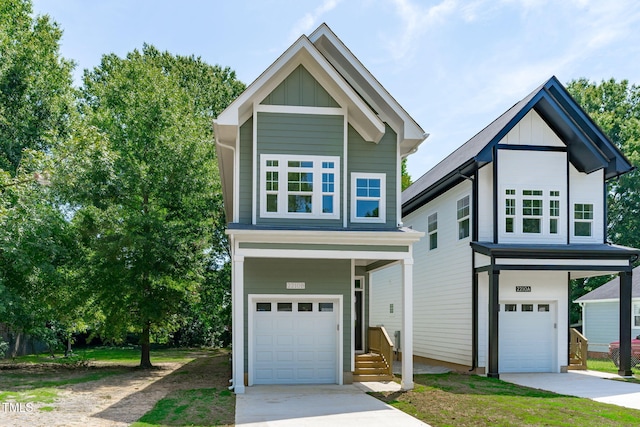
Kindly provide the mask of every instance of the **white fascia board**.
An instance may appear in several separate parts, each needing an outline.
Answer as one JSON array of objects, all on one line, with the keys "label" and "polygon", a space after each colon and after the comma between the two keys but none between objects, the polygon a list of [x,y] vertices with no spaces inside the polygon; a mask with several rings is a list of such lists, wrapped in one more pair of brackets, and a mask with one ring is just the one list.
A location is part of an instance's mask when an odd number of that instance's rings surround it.
[{"label": "white fascia board", "polygon": [[418,241],[424,236],[423,232],[408,229],[404,229],[400,232],[356,231],[299,230],[265,230],[227,229],[226,234],[233,235],[236,242],[269,243],[275,242],[282,243],[332,244],[363,244],[397,246],[404,246],[409,245]]},{"label": "white fascia board", "polygon": [[[326,24],[322,24],[309,36],[309,40],[316,46],[318,50],[329,58],[330,56],[319,41],[323,38],[333,46],[348,62],[358,74],[354,76],[349,74],[343,64],[339,63],[338,58],[333,58],[332,65],[341,72],[356,89],[368,98],[368,101],[372,103],[380,113],[392,123],[396,125],[394,130],[401,135],[403,157],[416,151],[419,145],[429,136],[389,93],[335,34]],[[360,79],[374,91],[372,95],[364,84],[359,83]]]},{"label": "white fascia board", "polygon": [[[575,301],[572,302],[580,304],[595,303],[602,303],[619,302],[619,298],[610,298],[608,299],[597,299],[591,300]],[[640,303],[640,298],[632,298],[632,303]]]},{"label": "white fascia board", "polygon": [[359,96],[355,91],[327,60],[305,36],[302,36],[288,49],[252,83],[246,88],[244,92],[221,113],[214,122],[214,127],[222,129],[227,126],[236,127],[240,125],[241,118],[245,118],[248,111],[253,110],[253,103],[259,103],[285,79],[298,65],[302,64],[334,98],[342,100],[352,118],[351,123],[362,135],[365,139],[374,142],[378,142],[386,130],[384,124],[380,119]]}]

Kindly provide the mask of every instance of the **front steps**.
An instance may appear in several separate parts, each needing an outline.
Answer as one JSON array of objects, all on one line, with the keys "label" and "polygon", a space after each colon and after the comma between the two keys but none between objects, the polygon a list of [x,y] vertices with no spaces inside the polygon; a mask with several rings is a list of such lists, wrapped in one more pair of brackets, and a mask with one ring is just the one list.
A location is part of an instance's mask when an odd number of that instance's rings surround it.
[{"label": "front steps", "polygon": [[355,369],[353,377],[353,382],[365,382],[388,381],[393,380],[394,376],[389,373],[390,369],[382,356],[374,353],[368,353],[364,354],[357,354],[355,360]]}]

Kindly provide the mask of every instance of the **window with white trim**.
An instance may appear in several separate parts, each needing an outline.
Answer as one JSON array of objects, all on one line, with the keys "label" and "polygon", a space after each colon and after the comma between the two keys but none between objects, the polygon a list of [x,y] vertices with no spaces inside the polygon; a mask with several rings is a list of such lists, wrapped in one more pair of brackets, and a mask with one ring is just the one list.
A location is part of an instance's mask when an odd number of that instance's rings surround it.
[{"label": "window with white trim", "polygon": [[318,218],[337,219],[340,215],[339,209],[340,191],[340,158],[336,156],[304,156],[261,154],[260,211],[262,217],[307,218]]},{"label": "window with white trim", "polygon": [[576,203],[574,206],[574,237],[588,237],[592,236],[593,210],[593,204],[587,204]]},{"label": "window with white trim", "polygon": [[555,236],[560,235],[562,205],[559,190],[547,190],[527,188],[519,189],[512,187],[504,190],[502,198],[504,218],[501,227],[501,232],[507,235],[529,235],[533,234]]},{"label": "window with white trim", "polygon": [[470,198],[468,195],[457,201],[457,210],[458,232],[458,236],[459,240],[469,237],[470,233]]},{"label": "window with white trim", "polygon": [[634,303],[633,308],[633,314],[632,327],[635,328],[640,328],[640,303]]},{"label": "window with white trim", "polygon": [[437,232],[438,224],[437,213],[432,213],[434,214],[429,215],[427,221],[427,225],[429,240],[429,250],[437,249],[437,237],[438,233]]},{"label": "window with white trim", "polygon": [[386,220],[386,175],[377,173],[351,173],[351,222],[361,222],[384,223]]}]

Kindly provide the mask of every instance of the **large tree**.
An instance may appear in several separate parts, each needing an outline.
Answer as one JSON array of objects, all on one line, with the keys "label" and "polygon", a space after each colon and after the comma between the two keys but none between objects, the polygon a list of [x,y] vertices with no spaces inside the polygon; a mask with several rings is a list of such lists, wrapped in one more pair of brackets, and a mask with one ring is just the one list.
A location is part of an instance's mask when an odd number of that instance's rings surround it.
[{"label": "large tree", "polygon": [[65,219],[49,185],[49,179],[54,167],[50,154],[53,147],[63,142],[71,132],[71,118],[73,114],[72,63],[60,56],[59,44],[62,33],[58,26],[46,16],[33,17],[30,0],[0,0],[0,301],[0,322],[7,322],[17,337],[24,332],[44,338],[52,338],[51,322],[57,320],[59,312],[65,313],[64,319],[71,322],[78,311],[67,304],[70,300],[69,287],[72,274],[71,261],[77,258],[73,229]]},{"label": "large tree", "polygon": [[141,51],[135,50],[122,59],[114,54],[103,56],[101,64],[93,70],[85,72],[80,107],[84,125],[74,141],[59,153],[66,171],[67,195],[73,203],[74,221],[82,232],[82,242],[86,252],[86,274],[94,291],[103,319],[98,328],[103,337],[120,338],[129,330],[140,334],[141,366],[150,367],[150,344],[152,335],[164,335],[180,327],[181,306],[195,303],[213,252],[223,250],[225,243],[219,239],[224,222],[211,120],[244,89],[231,70],[205,64],[199,58],[174,56],[145,45]]},{"label": "large tree", "polygon": [[[640,87],[625,80],[617,81],[613,78],[599,83],[592,82],[584,78],[571,81],[567,86],[569,92],[602,130],[636,167],[640,167]],[[608,240],[614,243],[634,247],[640,247],[640,172],[636,169],[608,183],[608,224],[607,233]],[[611,276],[605,276],[574,281],[572,289],[572,299],[578,298],[609,280]],[[580,317],[576,306],[572,313],[572,321],[577,321]]]}]

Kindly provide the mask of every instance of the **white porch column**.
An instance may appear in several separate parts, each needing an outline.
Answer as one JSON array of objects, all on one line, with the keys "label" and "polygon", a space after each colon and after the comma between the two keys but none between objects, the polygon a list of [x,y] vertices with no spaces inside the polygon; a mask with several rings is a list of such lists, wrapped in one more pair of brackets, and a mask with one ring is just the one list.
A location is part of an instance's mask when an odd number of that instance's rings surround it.
[{"label": "white porch column", "polygon": [[413,277],[412,273],[413,263],[413,259],[404,259],[402,262],[402,274],[403,278],[402,295],[403,310],[401,338],[402,358],[402,367],[401,390],[410,390],[414,388],[413,375]]},{"label": "white porch column", "polygon": [[244,328],[244,266],[244,256],[240,255],[234,255],[233,259],[232,288],[232,365],[234,392],[241,395],[245,392],[244,377]]}]

